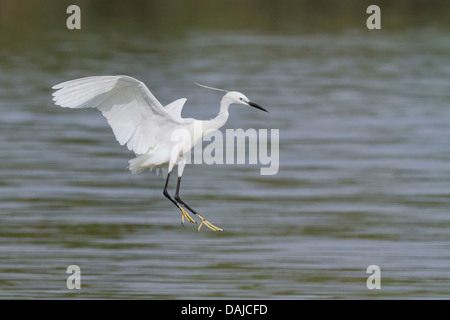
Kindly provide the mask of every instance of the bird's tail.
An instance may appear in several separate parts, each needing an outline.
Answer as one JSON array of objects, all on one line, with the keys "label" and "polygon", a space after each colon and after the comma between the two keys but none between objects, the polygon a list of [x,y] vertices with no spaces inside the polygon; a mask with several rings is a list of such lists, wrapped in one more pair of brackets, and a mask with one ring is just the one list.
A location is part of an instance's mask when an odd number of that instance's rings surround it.
[{"label": "bird's tail", "polygon": [[129,164],[130,165],[126,168],[130,170],[132,174],[137,174],[145,170],[146,168],[144,165],[145,161],[149,159],[150,156],[146,154],[142,154],[144,155],[140,155],[128,161]]}]

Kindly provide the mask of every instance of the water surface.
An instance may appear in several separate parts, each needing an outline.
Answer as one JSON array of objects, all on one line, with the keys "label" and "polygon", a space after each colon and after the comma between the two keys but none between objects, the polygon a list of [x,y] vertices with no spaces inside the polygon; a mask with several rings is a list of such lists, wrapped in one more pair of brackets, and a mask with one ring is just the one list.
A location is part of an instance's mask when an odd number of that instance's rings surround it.
[{"label": "water surface", "polygon": [[[136,33],[134,27],[111,33],[91,23],[76,35],[51,24],[50,31],[42,36],[42,41],[4,38],[0,54],[0,243],[0,298],[165,298],[176,299],[235,298],[450,298],[450,255],[450,110],[449,106],[450,40],[448,30],[435,26],[417,26],[370,32],[362,27],[309,31],[212,28],[192,28],[179,33]],[[126,73],[145,82],[163,105],[183,96],[189,98],[182,116],[207,119],[216,115],[221,94],[195,87],[193,81],[244,92],[250,98],[270,110],[269,115],[246,107],[233,107],[226,128],[280,129],[280,170],[275,176],[260,176],[258,165],[190,165],[185,168],[181,197],[226,232],[216,233],[206,229],[197,234],[193,225],[180,226],[180,214],[162,194],[164,179],[147,173],[133,176],[125,169],[132,154],[116,142],[104,118],[95,110],[66,110],[52,105],[50,87],[59,82],[83,76]],[[75,263],[82,271],[82,289],[74,292],[66,288],[66,267]],[[382,268],[381,290],[368,290],[366,268],[375,264]]]}]

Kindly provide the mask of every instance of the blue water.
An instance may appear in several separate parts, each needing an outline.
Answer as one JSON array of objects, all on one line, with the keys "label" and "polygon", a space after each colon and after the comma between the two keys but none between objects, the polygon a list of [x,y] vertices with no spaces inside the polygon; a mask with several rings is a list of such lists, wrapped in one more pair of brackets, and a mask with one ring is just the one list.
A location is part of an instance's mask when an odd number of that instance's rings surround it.
[{"label": "blue water", "polygon": [[[30,45],[12,52],[2,47],[0,63],[0,177],[0,298],[199,298],[448,298],[450,293],[450,143],[449,81],[450,77],[450,36],[439,29],[420,28],[373,34],[361,29],[286,35],[238,31],[195,31],[168,39],[154,39],[125,32],[104,38],[101,33],[86,33],[75,38],[56,32],[53,41],[41,47]],[[164,180],[148,173],[132,176],[125,168],[132,154],[117,143],[102,114],[95,110],[66,110],[51,104],[51,85],[82,76],[126,73],[145,82],[158,99],[165,104],[182,97],[189,98],[182,116],[207,119],[216,115],[221,94],[194,86],[193,81],[242,92],[271,112],[267,114],[245,107],[232,107],[226,128],[280,129],[279,172],[272,176],[260,176],[260,165],[187,165],[181,191],[183,199],[225,232],[216,233],[204,228],[197,234],[195,225],[180,226],[180,213],[162,194]],[[67,266],[75,264],[81,268],[81,291],[66,288]],[[378,265],[381,270],[381,290],[369,290],[366,285],[368,265]],[[173,180],[169,187],[173,194],[175,185]]]}]

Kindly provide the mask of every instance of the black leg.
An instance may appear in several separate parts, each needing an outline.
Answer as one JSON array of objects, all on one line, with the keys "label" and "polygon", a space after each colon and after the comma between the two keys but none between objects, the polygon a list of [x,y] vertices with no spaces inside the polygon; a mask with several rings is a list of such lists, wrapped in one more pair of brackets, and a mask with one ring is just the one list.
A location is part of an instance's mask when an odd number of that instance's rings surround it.
[{"label": "black leg", "polygon": [[[168,173],[165,185],[163,192],[164,196],[170,200],[175,206],[181,210],[182,214],[182,225],[184,225],[184,219],[186,218],[189,222],[193,223],[197,223],[196,221],[192,219],[189,215],[169,194],[167,190],[169,180],[170,176],[170,173]],[[176,192],[176,197],[178,196],[179,188],[179,180],[178,182]]]},{"label": "black leg", "polygon": [[164,196],[170,200],[177,208],[181,208],[180,207],[176,201],[170,196],[167,190],[167,188],[170,176],[170,171],[167,175],[165,186],[163,192]]},{"label": "black leg", "polygon": [[201,223],[198,228],[197,231],[198,232],[204,223],[208,228],[209,228],[214,231],[223,231],[223,229],[217,227],[212,224],[199,214],[182,200],[181,199],[179,195],[179,191],[181,182],[181,177],[178,177],[177,185],[176,190],[175,197],[174,197],[177,202],[181,204],[199,218],[201,219]]},{"label": "black leg", "polygon": [[178,177],[177,183],[176,192],[174,197],[176,201],[184,206],[190,211],[194,214],[198,216],[199,216],[199,214],[182,200],[179,195],[179,191],[181,182],[181,177]]}]

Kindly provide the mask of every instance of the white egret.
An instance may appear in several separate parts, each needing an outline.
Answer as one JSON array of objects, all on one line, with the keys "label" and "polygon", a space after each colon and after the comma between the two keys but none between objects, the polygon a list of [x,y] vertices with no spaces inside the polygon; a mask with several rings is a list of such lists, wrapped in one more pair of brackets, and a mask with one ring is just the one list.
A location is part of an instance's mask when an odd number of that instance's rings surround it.
[{"label": "white egret", "polygon": [[[254,103],[241,93],[233,91],[229,92],[224,90],[200,85],[207,88],[226,92],[221,101],[219,114],[215,118],[208,120],[198,120],[191,118],[181,118],[181,111],[187,99],[179,99],[164,107],[160,103],[142,82],[129,76],[120,75],[116,76],[96,76],[77,79],[61,83],[51,87],[57,91],[53,93],[53,100],[57,106],[71,108],[96,108],[101,111],[111,127],[117,140],[121,145],[125,145],[136,154],[136,158],[129,161],[129,169],[133,174],[138,173],[147,168],[167,168],[167,174],[163,194],[181,211],[183,225],[185,217],[189,222],[197,223],[186,211],[185,207],[201,220],[198,230],[204,225],[215,231],[224,231],[212,224],[183,201],[179,195],[181,179],[186,162],[186,153],[204,136],[222,127],[226,122],[229,116],[228,109],[231,104],[239,104],[248,105],[267,112],[265,109]],[[167,191],[170,175],[175,165],[178,165],[178,179],[174,199]],[[187,135],[189,139],[174,139],[175,131]]]}]

